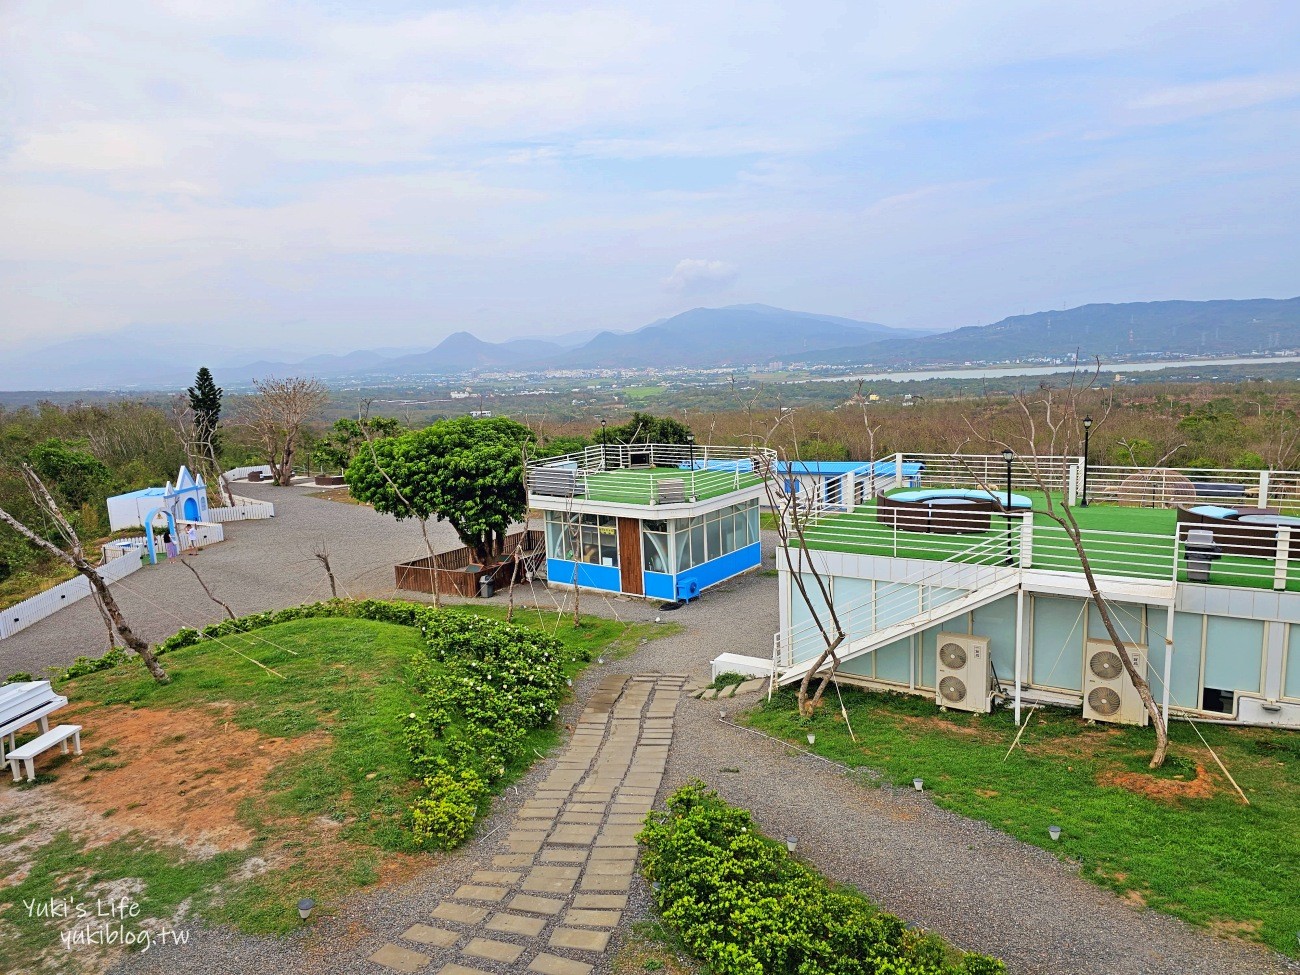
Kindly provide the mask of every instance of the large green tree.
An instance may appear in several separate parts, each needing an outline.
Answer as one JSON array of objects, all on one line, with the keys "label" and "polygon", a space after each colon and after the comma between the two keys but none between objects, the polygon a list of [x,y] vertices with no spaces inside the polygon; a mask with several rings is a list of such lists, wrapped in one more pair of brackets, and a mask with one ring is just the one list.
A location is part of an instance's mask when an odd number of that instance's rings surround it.
[{"label": "large green tree", "polygon": [[108,467],[86,449],[86,441],[67,441],[56,438],[51,438],[32,447],[28,455],[28,461],[42,480],[54,484],[57,495],[75,508],[87,503],[104,501],[112,474]]},{"label": "large green tree", "polygon": [[[685,445],[691,431],[686,425],[669,417],[659,417],[637,411],[632,413],[625,423],[607,428],[604,434],[607,443],[615,444],[651,443]],[[598,431],[592,438],[597,441],[601,435]]]},{"label": "large green tree", "polygon": [[329,433],[312,446],[312,460],[323,470],[344,470],[369,439],[376,440],[395,436],[402,431],[402,422],[394,418],[375,416],[365,418],[359,421],[346,417],[336,420]]},{"label": "large green tree", "polygon": [[216,446],[216,432],[220,420],[223,389],[217,386],[210,370],[205,366],[198,369],[195,385],[187,389],[189,404],[194,414],[195,428],[201,442]]},{"label": "large green tree", "polygon": [[358,452],[344,474],[353,497],[399,519],[412,518],[446,520],[481,562],[501,554],[508,526],[524,517],[526,501],[523,479],[523,451],[534,439],[527,427],[507,418],[478,419],[463,417],[439,421],[424,429],[381,440]]}]

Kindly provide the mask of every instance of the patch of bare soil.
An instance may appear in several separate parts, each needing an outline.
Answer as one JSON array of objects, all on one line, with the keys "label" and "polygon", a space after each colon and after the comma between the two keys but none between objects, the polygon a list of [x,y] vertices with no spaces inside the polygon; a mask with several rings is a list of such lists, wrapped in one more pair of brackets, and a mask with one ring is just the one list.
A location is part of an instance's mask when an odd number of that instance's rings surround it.
[{"label": "patch of bare soil", "polygon": [[1252,941],[1258,941],[1262,925],[1262,921],[1244,921],[1221,919],[1217,919],[1209,922],[1207,926],[1212,933],[1218,937],[1229,939]]},{"label": "patch of bare soil", "polygon": [[1061,735],[1038,739],[1033,738],[1032,724],[1022,739],[1022,747],[1036,754],[1052,755],[1067,758],[1090,758],[1096,756],[1100,750],[1105,748],[1123,733],[1118,729],[1099,726],[1085,730],[1073,735]]},{"label": "patch of bare soil", "polygon": [[1000,736],[981,727],[976,723],[961,723],[947,720],[940,716],[924,716],[900,715],[895,719],[903,726],[920,730],[954,734],[986,741],[1000,740]]},{"label": "patch of bare soil", "polygon": [[351,496],[349,488],[345,485],[323,489],[323,490],[310,493],[309,496],[320,498],[337,502],[358,505],[363,503]]},{"label": "patch of bare soil", "polygon": [[229,718],[232,705],[212,705],[204,708],[178,710],[99,707],[69,712],[67,718],[84,725],[81,757],[48,754],[38,761],[38,772],[48,773],[33,789],[0,788],[0,814],[17,813],[19,822],[41,824],[22,838],[23,845],[40,845],[65,828],[96,846],[136,830],[162,843],[182,845],[190,854],[205,857],[221,851],[246,848],[254,836],[236,817],[240,801],[258,793],[271,770],[286,759],[323,746],[329,739],[325,732],[291,739],[268,738],[252,730],[236,727]]},{"label": "patch of bare soil", "polygon": [[1116,786],[1160,801],[1173,802],[1188,799],[1209,799],[1219,791],[1219,787],[1202,764],[1197,763],[1195,776],[1192,780],[1165,778],[1136,772],[1111,770],[1100,773],[1097,777],[1098,784],[1104,786]]}]

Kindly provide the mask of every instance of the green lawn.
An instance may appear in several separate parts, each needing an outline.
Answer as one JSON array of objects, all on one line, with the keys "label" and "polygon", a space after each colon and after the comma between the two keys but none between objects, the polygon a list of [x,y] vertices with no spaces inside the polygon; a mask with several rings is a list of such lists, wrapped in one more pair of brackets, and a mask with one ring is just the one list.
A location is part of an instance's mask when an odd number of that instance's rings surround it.
[{"label": "green lawn", "polygon": [[[650,469],[623,469],[587,474],[587,500],[617,502],[644,505],[652,504],[655,497],[655,482],[664,479],[683,480],[687,499],[691,494],[691,471],[678,468],[662,467]],[[701,500],[722,496],[738,489],[763,483],[759,475],[742,473],[738,479],[733,471],[697,470],[694,474],[695,496]]]},{"label": "green lawn", "polygon": [[[1176,511],[1168,509],[1092,505],[1073,509],[1096,573],[1159,580],[1172,580]],[[830,514],[810,524],[804,532],[811,548],[839,552],[944,561],[986,540],[990,545],[980,553],[981,561],[993,565],[1004,548],[996,542],[1005,537],[999,516],[993,514],[990,532],[964,535],[948,535],[898,531],[877,521],[874,501],[858,506],[853,513]],[[1035,516],[1032,568],[1081,573],[1081,563],[1061,528],[1043,514]],[[1273,560],[1231,554],[1212,564],[1209,581],[1219,584],[1273,589]],[[1036,513],[1046,510],[1046,499],[1042,492],[1017,492],[1031,498]],[[1300,571],[1287,579],[1287,590],[1300,592]],[[1186,564],[1180,564],[1178,578],[1186,582]]]},{"label": "green lawn", "polygon": [[651,385],[625,387],[622,391],[624,398],[636,404],[643,404],[662,395],[667,391],[666,387]]},{"label": "green lawn", "polygon": [[[809,722],[799,720],[792,693],[786,691],[747,715],[751,725],[805,747],[805,734],[815,732],[817,753],[849,766],[880,770],[886,781],[903,786],[921,776],[928,796],[941,807],[983,821],[1022,840],[1079,863],[1084,877],[1138,901],[1214,930],[1260,941],[1293,956],[1299,956],[1300,908],[1295,876],[1300,850],[1300,737],[1293,731],[1205,725],[1199,728],[1250,798],[1250,806],[1241,803],[1188,723],[1178,720],[1170,730],[1174,745],[1166,768],[1153,775],[1146,769],[1154,739],[1150,729],[1089,726],[1076,715],[1051,709],[1034,712],[1016,750],[1003,761],[1017,731],[1007,710],[985,716],[941,711],[926,698],[844,690],[844,699],[858,742],[854,745],[836,709],[828,707]],[[1050,824],[1063,827],[1063,840],[1054,844],[1047,835]]]},{"label": "green lawn", "polygon": [[[36,785],[11,787],[45,789],[66,775],[83,782],[116,768],[112,726],[95,721],[98,710],[112,706],[211,715],[216,704],[234,729],[250,729],[266,739],[312,739],[274,766],[258,790],[238,803],[235,824],[256,837],[249,846],[199,860],[137,831],[90,849],[83,837],[60,831],[34,850],[24,842],[30,828],[18,818],[0,827],[0,884],[30,863],[24,879],[10,885],[0,909],[0,955],[44,950],[58,939],[48,919],[28,917],[22,902],[73,895],[99,882],[138,877],[142,918],[168,919],[182,902],[209,921],[232,923],[248,932],[284,932],[300,925],[293,906],[306,893],[329,911],[346,893],[433,860],[415,847],[407,822],[409,804],[419,792],[403,733],[402,717],[421,705],[408,680],[410,662],[424,641],[418,628],[354,618],[315,618],[287,622],[178,649],[161,658],[173,681],[160,687],[135,662],[80,677],[62,685],[86,730],[84,758],[45,758]],[[518,611],[515,622],[542,627],[569,647],[617,654],[673,628],[640,626],[587,617],[576,630],[570,620]],[[507,784],[559,739],[556,728],[529,732],[525,764],[507,771]],[[448,612],[503,618],[503,609],[458,606]],[[167,775],[196,778],[205,774],[187,762]],[[246,867],[264,858],[274,867],[258,875]],[[284,680],[255,665],[248,657],[278,672]]]}]

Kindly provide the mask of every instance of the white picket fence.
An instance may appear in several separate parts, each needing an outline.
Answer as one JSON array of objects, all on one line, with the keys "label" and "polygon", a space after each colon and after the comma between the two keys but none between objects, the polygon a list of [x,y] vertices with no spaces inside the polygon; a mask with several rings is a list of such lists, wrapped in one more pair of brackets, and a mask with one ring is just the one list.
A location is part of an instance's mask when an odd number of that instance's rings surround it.
[{"label": "white picket fence", "polygon": [[[91,595],[91,585],[84,577],[78,576],[0,612],[0,639],[6,638],[53,614],[68,605]],[[139,558],[117,558],[97,570],[105,582],[111,583],[137,571],[143,566]]]},{"label": "white picket fence", "polygon": [[[183,548],[188,546],[187,529],[192,525],[196,531],[196,544],[201,548],[224,541],[224,530],[221,524],[209,522],[191,522],[182,520],[177,523],[179,537],[176,542]],[[141,559],[147,550],[147,537],[142,535],[118,539],[105,544],[102,549],[102,557],[105,564],[126,557]],[[155,529],[155,549],[161,560],[164,546],[162,529]]]},{"label": "white picket fence", "polygon": [[248,520],[257,520],[271,518],[275,515],[274,503],[246,498],[235,495],[235,506],[215,507],[209,507],[206,513],[207,521],[215,523],[221,523]]},{"label": "white picket fence", "polygon": [[245,479],[249,473],[256,471],[261,472],[264,477],[270,477],[272,472],[269,465],[252,465],[248,466],[238,467],[225,472],[225,477],[231,480],[236,480]]}]

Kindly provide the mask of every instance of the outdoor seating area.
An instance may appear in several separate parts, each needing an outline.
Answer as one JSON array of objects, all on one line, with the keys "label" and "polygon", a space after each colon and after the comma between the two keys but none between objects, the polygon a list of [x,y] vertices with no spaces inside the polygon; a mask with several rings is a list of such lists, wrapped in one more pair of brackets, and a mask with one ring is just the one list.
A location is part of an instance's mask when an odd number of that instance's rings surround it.
[{"label": "outdoor seating area", "polygon": [[980,534],[990,530],[992,515],[1007,510],[1029,510],[1032,506],[1031,500],[1024,495],[1012,494],[1000,498],[985,490],[955,489],[907,490],[877,498],[874,503],[876,518],[883,524],[911,532],[958,535]]},{"label": "outdoor seating area", "polygon": [[545,563],[545,535],[541,530],[526,529],[509,535],[504,539],[502,560],[491,564],[477,563],[473,549],[464,546],[429,557],[395,565],[395,586],[398,590],[461,596],[469,598],[489,597],[513,584],[526,583],[540,572]]},{"label": "outdoor seating area", "polygon": [[[1278,508],[1244,507],[1229,507],[1217,505],[1201,505],[1193,507],[1178,507],[1177,524],[1204,528],[1212,533],[1214,542],[1225,553],[1260,558],[1272,558],[1277,556],[1280,544],[1290,560],[1300,559],[1300,517],[1283,514]],[[1279,537],[1285,532],[1286,539]]]},{"label": "outdoor seating area", "polygon": [[[27,781],[35,780],[34,762],[42,754],[58,745],[66,755],[68,739],[73,739],[76,754],[80,755],[80,725],[61,725],[53,729],[49,728],[49,715],[67,706],[69,699],[54,692],[50,680],[20,681],[0,686],[0,761],[7,762],[12,770],[14,781],[20,781],[20,764],[25,768]],[[32,725],[37,725],[40,735],[21,746],[15,746],[17,733]]]}]

